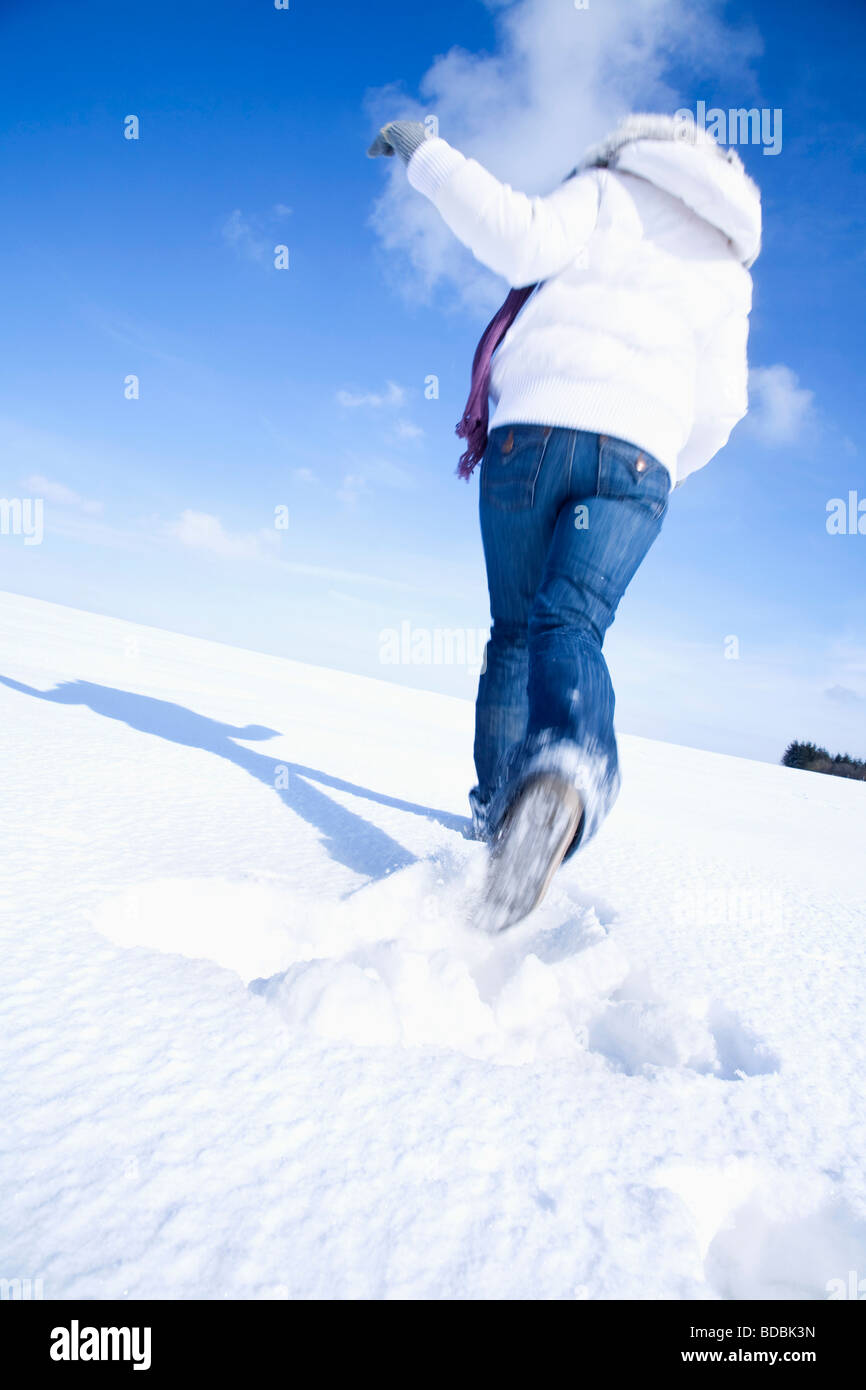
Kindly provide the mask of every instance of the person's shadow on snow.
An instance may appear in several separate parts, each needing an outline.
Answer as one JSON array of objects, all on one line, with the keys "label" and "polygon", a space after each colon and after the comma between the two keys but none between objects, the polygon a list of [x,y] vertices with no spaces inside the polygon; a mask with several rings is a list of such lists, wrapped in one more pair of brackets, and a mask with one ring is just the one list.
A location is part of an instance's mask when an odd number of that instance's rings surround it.
[{"label": "person's shadow on snow", "polygon": [[285,804],[321,832],[323,844],[331,857],[357,872],[375,880],[417,861],[417,857],[380,829],[313,786],[312,782],[436,821],[450,829],[463,831],[468,823],[464,818],[381,794],[303,765],[274,759],[244,747],[234,740],[261,741],[279,736],[279,731],[256,725],[238,727],[215,720],[174,703],[84,681],[64,682],[45,692],[0,675],[0,683],[13,690],[54,703],[87,706],[96,713],[120,721],[137,730],[180,745],[201,749],[230,761],[276,792]]}]

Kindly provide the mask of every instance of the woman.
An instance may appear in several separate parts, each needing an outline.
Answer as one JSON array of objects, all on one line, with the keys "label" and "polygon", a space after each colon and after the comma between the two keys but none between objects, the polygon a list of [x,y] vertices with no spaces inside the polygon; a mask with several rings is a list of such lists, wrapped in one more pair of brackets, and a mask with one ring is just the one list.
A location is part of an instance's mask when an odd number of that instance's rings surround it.
[{"label": "woman", "polygon": [[[481,524],[493,622],[476,707],[475,758],[478,782],[470,794],[475,832],[493,846],[484,917],[493,930],[520,920],[538,903],[559,864],[597,831],[619,791],[613,691],[601,644],[626,588],[662,527],[671,488],[718,453],[747,409],[747,344],[752,265],[761,247],[760,194],[734,151],[724,149],[694,123],[663,115],[631,115],[549,196],[531,198],[516,192],[415,121],[384,125],[368,154],[402,155],[412,185],[431,200],[456,236],[514,288],[478,344],[467,411],[457,430],[469,443],[458,470],[466,478],[481,461]],[[495,405],[488,436],[488,394]]]}]

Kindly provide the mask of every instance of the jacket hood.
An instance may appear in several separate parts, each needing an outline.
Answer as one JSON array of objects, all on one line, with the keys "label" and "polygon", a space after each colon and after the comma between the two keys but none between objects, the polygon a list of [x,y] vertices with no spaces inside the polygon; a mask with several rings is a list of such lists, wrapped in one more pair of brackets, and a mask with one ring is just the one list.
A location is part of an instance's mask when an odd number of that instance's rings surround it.
[{"label": "jacket hood", "polygon": [[741,262],[748,268],[755,262],[761,248],[761,206],[759,189],[746,172],[737,151],[720,146],[711,135],[693,121],[666,115],[637,114],[627,117],[604,141],[588,150],[578,168],[606,167],[641,177],[679,199],[728,238]]}]

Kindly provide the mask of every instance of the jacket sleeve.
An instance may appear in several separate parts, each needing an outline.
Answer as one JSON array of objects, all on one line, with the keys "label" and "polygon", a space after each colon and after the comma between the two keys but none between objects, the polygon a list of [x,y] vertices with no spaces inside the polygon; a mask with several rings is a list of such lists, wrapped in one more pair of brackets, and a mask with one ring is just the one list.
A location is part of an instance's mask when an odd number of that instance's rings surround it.
[{"label": "jacket sleeve", "polygon": [[410,183],[431,200],[457,238],[471,250],[477,259],[507,280],[512,287],[527,286],[557,273],[576,257],[591,235],[597,219],[601,185],[597,170],[570,178],[547,197],[530,197],[499,181],[476,161],[467,158],[441,138],[425,140],[414,153],[407,168]]},{"label": "jacket sleeve", "polygon": [[727,316],[699,346],[696,375],[694,426],[677,460],[677,480],[678,484],[690,473],[703,466],[726,444],[735,425],[746,415],[748,408],[748,373],[747,348],[750,302]]}]

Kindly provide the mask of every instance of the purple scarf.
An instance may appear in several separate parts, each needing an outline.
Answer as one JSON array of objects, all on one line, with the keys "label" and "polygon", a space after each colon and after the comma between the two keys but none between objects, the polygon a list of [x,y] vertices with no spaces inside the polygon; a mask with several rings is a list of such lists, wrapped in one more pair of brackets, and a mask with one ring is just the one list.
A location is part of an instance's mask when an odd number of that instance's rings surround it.
[{"label": "purple scarf", "polygon": [[467,480],[483,457],[487,445],[489,410],[488,401],[492,356],[522,307],[537,285],[533,285],[511,290],[500,308],[485,329],[479,341],[473,360],[470,392],[462,418],[456,427],[457,436],[467,440],[468,446],[458,462],[457,475]]}]

